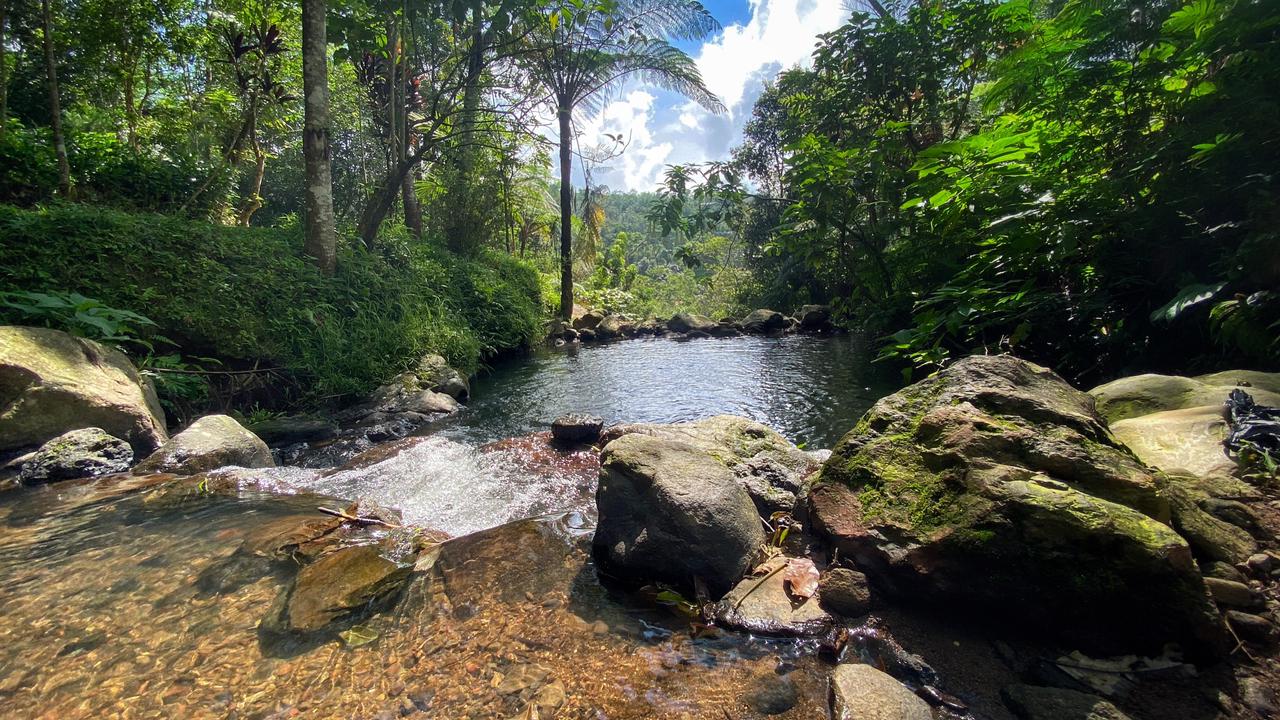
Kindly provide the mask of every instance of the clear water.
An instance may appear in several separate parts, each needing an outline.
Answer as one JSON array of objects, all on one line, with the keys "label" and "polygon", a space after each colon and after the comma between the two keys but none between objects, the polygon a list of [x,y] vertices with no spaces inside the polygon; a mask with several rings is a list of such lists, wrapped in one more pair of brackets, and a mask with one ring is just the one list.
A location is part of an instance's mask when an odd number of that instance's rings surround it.
[{"label": "clear water", "polygon": [[747,337],[679,342],[663,339],[634,340],[602,345],[545,350],[500,365],[475,380],[470,405],[439,431],[446,437],[479,444],[547,429],[554,417],[575,411],[600,416],[608,422],[681,422],[724,413],[742,415],[766,424],[810,449],[830,448],[877,399],[895,390],[894,377],[870,362],[865,348],[853,337],[788,336],[779,338]]}]

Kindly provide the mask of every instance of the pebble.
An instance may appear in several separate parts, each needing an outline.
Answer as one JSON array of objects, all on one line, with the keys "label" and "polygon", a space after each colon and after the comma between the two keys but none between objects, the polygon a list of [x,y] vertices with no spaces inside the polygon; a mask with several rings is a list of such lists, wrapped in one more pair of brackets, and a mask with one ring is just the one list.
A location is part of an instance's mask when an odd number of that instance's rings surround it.
[{"label": "pebble", "polygon": [[1261,643],[1270,642],[1274,636],[1275,626],[1268,620],[1260,616],[1246,613],[1236,610],[1231,610],[1226,613],[1227,619],[1231,626],[1242,639]]},{"label": "pebble", "polygon": [[1210,577],[1205,579],[1205,583],[1215,601],[1220,605],[1242,608],[1254,608],[1259,607],[1264,603],[1261,595],[1247,585],[1239,582]]},{"label": "pebble", "polygon": [[1266,574],[1270,572],[1273,566],[1273,560],[1270,555],[1263,553],[1258,553],[1249,557],[1246,562],[1247,566],[1256,573],[1262,574]]}]

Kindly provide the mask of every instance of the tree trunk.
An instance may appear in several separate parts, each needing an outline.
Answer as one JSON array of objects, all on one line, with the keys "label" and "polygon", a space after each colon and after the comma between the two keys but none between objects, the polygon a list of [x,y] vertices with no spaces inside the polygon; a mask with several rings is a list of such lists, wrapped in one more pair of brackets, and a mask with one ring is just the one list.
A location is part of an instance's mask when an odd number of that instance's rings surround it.
[{"label": "tree trunk", "polygon": [[6,37],[8,0],[0,0],[0,138],[3,138],[7,124],[7,88],[8,82]]},{"label": "tree trunk", "polygon": [[[414,172],[407,172],[401,184],[402,203],[405,223],[415,237],[421,239],[423,231],[422,211],[416,193]],[[399,71],[401,94],[401,123],[402,129],[399,158],[400,163],[406,163],[409,156],[410,137],[411,127],[407,97],[409,82],[409,66],[404,53],[400,53]]]},{"label": "tree trunk", "polygon": [[370,250],[374,249],[378,230],[393,206],[396,198],[402,191],[402,184],[413,164],[417,162],[419,156],[416,152],[406,162],[397,162],[389,171],[383,181],[366,203],[358,223],[358,232],[364,245]]},{"label": "tree trunk", "polygon": [[322,275],[333,275],[336,265],[336,232],[332,190],[329,126],[329,94],[327,65],[326,0],[302,0],[302,33],[304,100],[304,150],[306,189],[305,225],[305,252],[314,257]]},{"label": "tree trunk", "polygon": [[70,197],[72,193],[70,170],[62,124],[55,55],[52,33],[52,14],[49,0],[42,0],[43,41],[51,119],[51,126],[59,170],[59,194],[64,197]]},{"label": "tree trunk", "polygon": [[255,136],[252,141],[252,146],[255,156],[256,162],[251,194],[246,200],[238,220],[239,226],[250,227],[252,215],[263,206],[263,199],[260,194],[265,172],[265,165],[266,155]]},{"label": "tree trunk", "polygon": [[467,252],[475,247],[478,220],[475,210],[476,199],[472,190],[476,151],[475,142],[475,130],[480,98],[480,78],[484,63],[485,41],[481,28],[482,11],[480,2],[473,2],[471,7],[472,29],[471,45],[467,58],[468,65],[463,97],[463,105],[459,123],[460,131],[455,183],[451,196],[451,208],[447,239],[450,249],[456,252]]},{"label": "tree trunk", "polygon": [[571,227],[572,203],[571,173],[572,169],[571,154],[571,110],[566,101],[562,100],[558,104],[560,171],[560,218],[561,300],[560,314],[562,319],[567,321],[571,319],[573,303],[572,248]]}]

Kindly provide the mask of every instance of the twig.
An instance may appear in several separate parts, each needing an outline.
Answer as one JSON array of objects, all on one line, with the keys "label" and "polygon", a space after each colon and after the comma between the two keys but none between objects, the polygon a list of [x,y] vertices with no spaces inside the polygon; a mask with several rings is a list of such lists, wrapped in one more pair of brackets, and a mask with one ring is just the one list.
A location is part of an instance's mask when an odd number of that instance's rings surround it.
[{"label": "twig", "polygon": [[403,526],[386,521],[375,517],[367,516],[359,516],[353,515],[341,510],[337,510],[323,507],[316,508],[323,513],[361,524],[378,525],[394,529],[402,528]]},{"label": "twig", "polygon": [[245,370],[198,370],[149,367],[147,369],[153,372],[157,372],[179,374],[204,375],[236,375],[277,372],[283,370],[283,368],[249,369]]},{"label": "twig", "polygon": [[1229,620],[1224,620],[1224,624],[1237,643],[1237,647],[1232,650],[1232,654],[1237,650],[1242,651],[1249,660],[1257,664],[1258,660],[1250,653],[1244,643],[1236,633]]}]

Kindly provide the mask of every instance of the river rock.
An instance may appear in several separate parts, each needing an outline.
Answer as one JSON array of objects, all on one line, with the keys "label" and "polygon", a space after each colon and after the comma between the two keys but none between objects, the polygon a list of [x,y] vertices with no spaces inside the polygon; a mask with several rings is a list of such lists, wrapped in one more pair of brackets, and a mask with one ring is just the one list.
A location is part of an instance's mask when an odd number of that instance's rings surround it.
[{"label": "river rock", "polygon": [[573,329],[580,330],[594,330],[606,317],[603,312],[596,310],[588,310],[573,320],[572,325]]},{"label": "river rock", "polygon": [[932,720],[933,716],[928,704],[892,677],[869,665],[859,663],[839,664],[831,674],[831,703],[833,720]]},{"label": "river rock", "polygon": [[787,325],[786,316],[773,310],[765,309],[758,309],[750,313],[739,322],[744,332],[752,334],[766,334],[783,330]]},{"label": "river rock", "polygon": [[634,325],[621,316],[613,315],[609,315],[599,322],[594,329],[598,339],[603,340],[608,340],[620,338],[634,331]]},{"label": "river rock", "polygon": [[133,463],[133,452],[128,443],[110,435],[100,428],[83,428],[65,433],[41,446],[39,450],[27,457],[20,467],[19,478],[24,485],[68,479],[91,477],[127,471]]},{"label": "river rock", "polygon": [[412,571],[412,563],[403,564],[387,559],[379,545],[361,545],[344,548],[325,555],[299,571],[292,586],[285,593],[264,622],[264,629],[277,632],[311,633],[322,629],[331,623],[376,608],[399,591],[407,581]]},{"label": "river rock", "polygon": [[714,337],[727,338],[740,336],[742,332],[736,325],[729,323],[720,323],[710,330],[709,334]]},{"label": "river rock", "polygon": [[1244,583],[1230,580],[1209,577],[1205,579],[1205,584],[1214,600],[1221,605],[1225,606],[1248,609],[1261,607],[1265,601],[1261,594]]},{"label": "river rock", "polygon": [[892,593],[965,606],[977,612],[1022,621],[1085,645],[1153,648],[1175,639],[1207,651],[1224,650],[1220,629],[1186,541],[1167,525],[1171,509],[1162,491],[1168,479],[1144,466],[1112,440],[1091,399],[1047,369],[1007,356],[975,356],[959,361],[930,378],[880,400],[837,445],[810,494],[810,515],[816,529],[862,568],[880,573]]},{"label": "river rock", "polygon": [[1097,411],[1111,423],[1164,411],[1209,406],[1221,409],[1231,390],[1242,384],[1260,405],[1280,406],[1280,373],[1267,373],[1244,370],[1234,370],[1193,377],[1146,374],[1121,378],[1094,388],[1088,392],[1097,400]]},{"label": "river rock", "polygon": [[270,446],[285,445],[306,442],[314,442],[330,438],[338,433],[338,425],[325,419],[303,416],[279,416],[253,423],[247,428]]},{"label": "river rock", "polygon": [[1276,629],[1274,624],[1266,618],[1261,616],[1236,610],[1228,610],[1225,614],[1227,621],[1239,637],[1248,641],[1263,644],[1271,643],[1275,639]]},{"label": "river rock", "polygon": [[1067,689],[1021,685],[1004,688],[1000,693],[1006,705],[1021,720],[1129,720],[1128,716],[1123,713],[1110,702],[1098,696]]},{"label": "river rock", "polygon": [[176,435],[134,468],[136,473],[168,473],[191,475],[227,466],[254,468],[274,467],[275,463],[269,449],[263,441],[232,418],[225,415],[210,415],[199,418],[186,429]]},{"label": "river rock", "polygon": [[604,420],[598,417],[579,414],[570,414],[557,418],[552,424],[552,437],[561,442],[576,444],[588,444],[593,443],[599,439],[604,426]]},{"label": "river rock", "polygon": [[682,588],[691,588],[698,577],[717,598],[729,590],[754,564],[765,542],[762,524],[751,499],[725,464],[691,443],[632,432],[609,442],[603,450],[599,485],[596,496],[599,517],[593,545],[594,554],[605,571],[623,579],[664,581]]},{"label": "river rock", "polygon": [[670,331],[678,333],[686,333],[700,332],[708,335],[719,324],[710,318],[701,315],[686,313],[677,313],[667,322],[667,326]]},{"label": "river rock", "polygon": [[748,494],[763,517],[768,518],[776,511],[791,512],[811,475],[820,465],[810,454],[799,449],[771,428],[746,418],[729,415],[720,415],[687,423],[665,424],[622,424],[611,427],[604,432],[601,440],[606,443],[628,434],[642,434],[690,444],[729,467]]},{"label": "river rock", "polygon": [[832,313],[830,306],[812,304],[803,306],[796,312],[796,317],[802,330],[812,332],[827,330],[832,327],[831,319]]},{"label": "river rock", "polygon": [[0,328],[0,452],[40,445],[68,431],[88,427],[96,427],[129,443],[137,454],[149,452],[167,439],[163,411],[154,391],[123,353],[96,342],[51,329],[9,326]]},{"label": "river rock", "polygon": [[847,617],[858,617],[866,614],[870,608],[870,593],[866,576],[860,572],[845,568],[832,568],[821,574],[819,589],[819,596],[822,606],[828,610]]},{"label": "river rock", "polygon": [[784,581],[786,558],[780,556],[771,559],[756,570],[756,574],[741,581],[714,606],[713,615],[717,624],[761,635],[792,637],[820,637],[830,632],[835,624],[834,618],[821,608],[817,596],[793,599],[787,591]]}]

